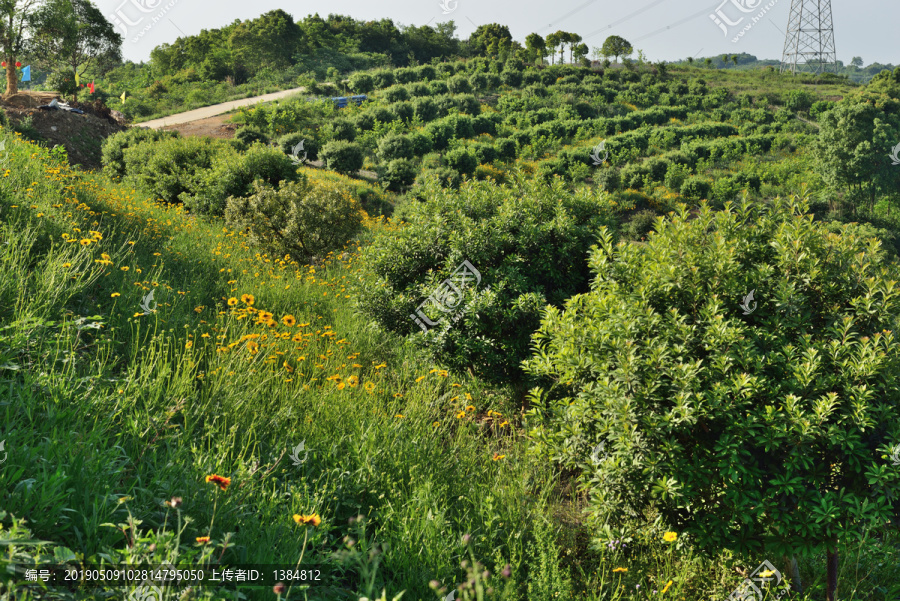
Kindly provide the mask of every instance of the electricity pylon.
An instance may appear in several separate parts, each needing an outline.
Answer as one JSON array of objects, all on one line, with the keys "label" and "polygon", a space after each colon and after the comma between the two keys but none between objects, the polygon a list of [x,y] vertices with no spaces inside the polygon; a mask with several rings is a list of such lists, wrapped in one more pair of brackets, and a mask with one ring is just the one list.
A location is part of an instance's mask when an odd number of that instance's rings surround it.
[{"label": "electricity pylon", "polygon": [[829,71],[837,72],[837,65],[831,4],[830,0],[792,0],[781,67],[781,72],[820,74]]}]

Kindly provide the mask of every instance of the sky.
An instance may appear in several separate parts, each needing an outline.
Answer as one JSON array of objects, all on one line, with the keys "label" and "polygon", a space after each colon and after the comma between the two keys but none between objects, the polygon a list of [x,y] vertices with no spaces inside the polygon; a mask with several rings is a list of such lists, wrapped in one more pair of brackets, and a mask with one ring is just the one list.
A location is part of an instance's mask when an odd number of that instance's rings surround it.
[{"label": "sky", "polygon": [[[322,18],[333,12],[362,20],[392,19],[396,25],[422,25],[454,20],[460,40],[468,37],[478,25],[495,22],[508,26],[513,37],[521,43],[533,31],[543,36],[559,29],[580,34],[589,48],[600,47],[608,35],[618,35],[631,42],[636,52],[641,49],[648,61],[667,60],[746,53],[765,59],[781,59],[792,2],[799,4],[802,0],[635,0],[629,2],[606,0],[520,0],[514,3],[509,0],[342,0],[338,3],[301,1],[257,0],[93,0],[124,37],[123,57],[137,62],[148,60],[152,49],[159,44],[172,42],[177,38],[224,26],[238,19],[253,19],[268,11],[280,8],[298,20],[317,11]],[[857,55],[868,65],[874,62],[900,64],[900,47],[897,43],[900,3],[881,0],[859,0],[832,3],[837,58],[847,64]],[[806,4],[816,4],[816,0],[806,0]],[[712,15],[723,24],[717,26]]]}]

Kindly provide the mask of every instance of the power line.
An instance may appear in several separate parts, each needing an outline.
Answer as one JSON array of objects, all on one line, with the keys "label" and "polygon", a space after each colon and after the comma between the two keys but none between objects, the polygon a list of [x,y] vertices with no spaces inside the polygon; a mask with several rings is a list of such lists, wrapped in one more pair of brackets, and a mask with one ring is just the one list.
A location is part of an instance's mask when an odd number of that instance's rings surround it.
[{"label": "power line", "polygon": [[640,14],[666,1],[667,0],[654,0],[650,4],[631,13],[611,24],[605,27],[595,31],[589,34],[582,39],[586,40],[595,36]]},{"label": "power line", "polygon": [[[558,19],[557,23],[561,22],[583,9],[597,1],[598,0],[588,0],[588,1],[579,6],[563,16]],[[550,24],[543,30],[546,31],[553,28],[554,24]]]}]

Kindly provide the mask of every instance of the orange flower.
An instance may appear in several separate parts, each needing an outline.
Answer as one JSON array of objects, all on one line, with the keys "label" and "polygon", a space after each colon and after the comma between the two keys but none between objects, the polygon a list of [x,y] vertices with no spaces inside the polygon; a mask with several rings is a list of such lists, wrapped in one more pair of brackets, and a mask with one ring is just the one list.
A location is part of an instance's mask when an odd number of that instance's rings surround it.
[{"label": "orange flower", "polygon": [[205,477],[206,482],[211,482],[217,485],[224,491],[226,491],[231,482],[230,478],[225,477],[213,474]]},{"label": "orange flower", "polygon": [[200,537],[197,537],[196,540],[197,543],[206,543],[210,541],[210,537],[208,536],[204,536]]},{"label": "orange flower", "polygon": [[314,513],[309,515],[301,515],[297,514],[293,515],[294,521],[299,525],[312,525],[317,528],[321,522],[321,517],[317,514]]}]

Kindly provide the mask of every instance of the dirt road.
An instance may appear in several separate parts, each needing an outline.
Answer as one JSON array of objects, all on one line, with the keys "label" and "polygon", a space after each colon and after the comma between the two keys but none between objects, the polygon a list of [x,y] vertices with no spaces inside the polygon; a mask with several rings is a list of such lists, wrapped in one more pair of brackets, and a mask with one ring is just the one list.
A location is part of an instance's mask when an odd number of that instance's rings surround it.
[{"label": "dirt road", "polygon": [[167,126],[178,125],[218,116],[240,107],[281,99],[306,90],[302,87],[291,89],[259,96],[231,101],[188,111],[145,122],[138,123],[134,125],[156,129],[160,129]]}]

